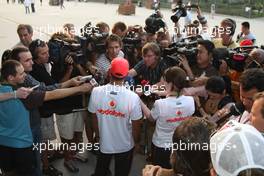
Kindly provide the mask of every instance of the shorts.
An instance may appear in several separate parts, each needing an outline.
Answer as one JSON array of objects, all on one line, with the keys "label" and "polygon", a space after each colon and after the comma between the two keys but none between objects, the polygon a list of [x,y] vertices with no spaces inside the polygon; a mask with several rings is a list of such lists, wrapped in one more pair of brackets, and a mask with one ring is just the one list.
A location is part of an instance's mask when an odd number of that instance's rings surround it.
[{"label": "shorts", "polygon": [[74,112],[76,113],[72,113],[63,115],[56,115],[57,120],[57,124],[60,136],[61,137],[68,140],[72,140],[74,136],[74,132],[83,132],[84,128],[84,113],[82,112]]},{"label": "shorts", "polygon": [[41,127],[42,137],[42,141],[45,142],[49,141],[54,140],[56,139],[56,135],[55,131],[53,115],[51,117],[45,118],[41,118]]},{"label": "shorts", "polygon": [[0,145],[0,167],[3,172],[15,172],[15,175],[24,176],[29,176],[33,175],[33,172],[36,167],[35,162],[36,164],[34,157],[34,153],[32,149],[32,147],[26,148],[15,148],[3,146]]}]

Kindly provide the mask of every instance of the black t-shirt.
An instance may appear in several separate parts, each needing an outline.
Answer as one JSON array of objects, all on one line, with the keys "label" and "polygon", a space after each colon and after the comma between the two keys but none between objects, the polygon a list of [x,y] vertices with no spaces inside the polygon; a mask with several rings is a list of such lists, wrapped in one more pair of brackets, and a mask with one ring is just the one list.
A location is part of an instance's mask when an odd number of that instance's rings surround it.
[{"label": "black t-shirt", "polygon": [[[82,95],[78,95],[76,96],[72,96],[68,97],[58,100],[56,100],[57,105],[55,110],[57,110],[54,112],[60,115],[71,113],[73,109],[78,109],[83,108],[82,101]],[[51,77],[57,82],[58,82],[62,79],[66,72],[67,65],[63,65],[55,64],[52,67],[51,73]],[[72,73],[71,74],[71,78],[81,75],[79,71],[76,67],[73,67]]]},{"label": "black t-shirt", "polygon": [[[43,103],[43,106],[39,107],[39,111],[41,116],[41,118],[45,118],[49,117],[54,113],[60,114],[64,114],[71,113],[72,111],[72,109],[77,109],[82,108],[82,97],[80,96],[73,96],[69,97],[57,100],[48,101]],[[47,71],[44,65],[42,64],[36,64],[36,62],[33,66],[33,70],[30,73],[30,75],[40,82],[43,82],[47,85],[52,85],[58,82],[58,81],[53,78]]]},{"label": "black t-shirt", "polygon": [[30,71],[30,75],[40,82],[44,82],[47,85],[52,85],[56,83],[56,82],[47,71],[44,65],[42,64],[35,64],[37,63],[33,64],[33,68],[31,72]]},{"label": "black t-shirt", "polygon": [[156,67],[153,69],[150,68],[145,65],[144,60],[142,60],[138,63],[135,65],[134,70],[138,73],[136,74],[141,75],[143,80],[149,81],[150,85],[152,85],[158,83],[160,81],[161,77],[164,72],[168,67],[166,63],[161,59],[158,63]]},{"label": "black t-shirt", "polygon": [[35,91],[34,91],[25,99],[21,99],[21,100],[26,108],[29,110],[32,110],[39,107],[43,105],[45,95],[45,91],[41,91],[37,90]]},{"label": "black t-shirt", "polygon": [[229,103],[234,102],[231,96],[228,95],[226,96],[219,102],[218,106],[218,110],[222,109],[223,107]]},{"label": "black t-shirt", "polygon": [[203,73],[204,75],[204,72],[206,77],[217,76],[219,75],[219,73],[215,67],[214,67],[210,64],[208,67],[204,68],[200,68],[196,65],[192,66],[191,69],[193,73],[193,75],[196,77],[200,77]]}]

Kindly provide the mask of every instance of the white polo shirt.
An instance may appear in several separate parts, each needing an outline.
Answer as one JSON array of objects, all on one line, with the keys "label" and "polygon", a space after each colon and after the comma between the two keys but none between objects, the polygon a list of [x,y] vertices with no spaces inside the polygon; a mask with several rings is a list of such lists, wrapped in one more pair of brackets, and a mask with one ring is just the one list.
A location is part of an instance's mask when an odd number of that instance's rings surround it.
[{"label": "white polo shirt", "polygon": [[191,116],[192,116],[195,111],[195,105],[193,97],[189,96],[181,96],[177,98],[175,97],[169,97],[164,99],[156,100],[151,111],[151,114],[154,120],[156,120],[156,126],[155,131],[153,135],[152,141],[155,146],[162,148],[167,148],[171,147],[173,134],[177,126],[179,126],[182,121]]},{"label": "white polo shirt", "polygon": [[92,113],[96,113],[97,117],[99,130],[100,140],[100,150],[102,153],[106,153],[110,154],[115,153],[121,153],[126,152],[130,150],[134,147],[134,142],[132,134],[132,120],[139,120],[142,116],[142,112],[140,104],[140,99],[138,95],[122,86],[116,86],[109,84],[99,87],[94,88],[91,94],[88,110]]}]

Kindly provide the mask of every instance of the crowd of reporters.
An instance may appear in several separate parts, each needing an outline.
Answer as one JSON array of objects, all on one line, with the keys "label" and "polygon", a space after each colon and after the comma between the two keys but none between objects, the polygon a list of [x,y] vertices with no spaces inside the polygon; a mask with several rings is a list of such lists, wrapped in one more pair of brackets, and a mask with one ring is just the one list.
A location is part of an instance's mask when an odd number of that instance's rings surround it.
[{"label": "crowd of reporters", "polygon": [[[113,155],[116,162],[115,175],[129,175],[134,151],[145,154],[152,165],[147,165],[142,172],[143,176],[183,175],[187,176],[222,175],[256,176],[264,174],[263,146],[264,120],[264,98],[263,94],[264,88],[264,49],[256,46],[257,40],[250,30],[250,22],[242,22],[240,34],[234,39],[237,26],[235,20],[229,18],[223,19],[215,29],[213,34],[206,32],[209,25],[197,6],[197,20],[187,22],[181,27],[178,19],[191,8],[178,4],[172,19],[175,24],[175,34],[170,35],[161,14],[158,10],[147,19],[145,28],[138,25],[128,27],[122,22],[116,22],[111,31],[107,23],[101,22],[94,27],[89,22],[82,28],[80,37],[74,33],[74,25],[68,23],[63,26],[63,31],[53,34],[48,42],[39,39],[33,40],[33,28],[27,24],[20,24],[16,30],[21,41],[11,49],[4,52],[2,59],[0,95],[0,126],[4,128],[0,132],[0,167],[4,174],[25,175],[64,175],[50,163],[52,157],[60,156],[64,158],[64,166],[72,172],[79,172],[76,161],[87,162],[87,158],[79,155],[79,150],[49,151],[40,152],[31,150],[33,144],[46,143],[57,138],[55,133],[54,118],[58,127],[61,142],[69,145],[83,142],[84,128],[89,143],[93,144],[91,150],[98,155],[94,176],[110,175],[109,165]],[[231,149],[234,159],[228,158],[225,150],[216,150],[214,154],[211,150],[173,150],[173,144],[183,142],[190,143],[209,144],[210,142],[221,143],[215,136],[221,136],[226,139],[233,135],[240,136],[247,132],[253,135],[254,140],[248,136],[230,142],[240,149],[245,146],[250,149],[241,149],[240,155]],[[102,91],[107,89],[109,85],[125,86],[135,93],[126,92],[121,94],[111,89],[104,97]],[[112,118],[117,119],[128,116],[127,121],[107,121]],[[108,133],[125,132],[117,139]],[[109,103],[110,109],[102,109],[104,102]],[[244,156],[246,164],[239,162],[241,156]],[[97,142],[102,149],[95,151]],[[257,147],[254,143],[258,143],[263,149]],[[139,137],[140,133],[144,134],[145,138]],[[220,160],[215,154],[223,156]],[[211,134],[218,128],[217,134]],[[106,145],[107,140],[112,148]],[[125,111],[132,106],[132,110]],[[259,152],[254,153],[252,148]],[[229,167],[224,163],[230,163]]]}]

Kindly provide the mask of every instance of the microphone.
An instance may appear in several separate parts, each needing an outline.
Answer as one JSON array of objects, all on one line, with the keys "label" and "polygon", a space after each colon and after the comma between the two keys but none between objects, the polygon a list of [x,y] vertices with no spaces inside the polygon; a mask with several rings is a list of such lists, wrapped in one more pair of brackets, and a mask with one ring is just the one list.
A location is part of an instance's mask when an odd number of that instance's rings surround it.
[{"label": "microphone", "polygon": [[241,103],[236,103],[232,104],[230,108],[229,113],[225,115],[216,121],[216,123],[218,126],[224,122],[230,117],[234,115],[235,116],[242,115],[245,109],[244,105]]}]

